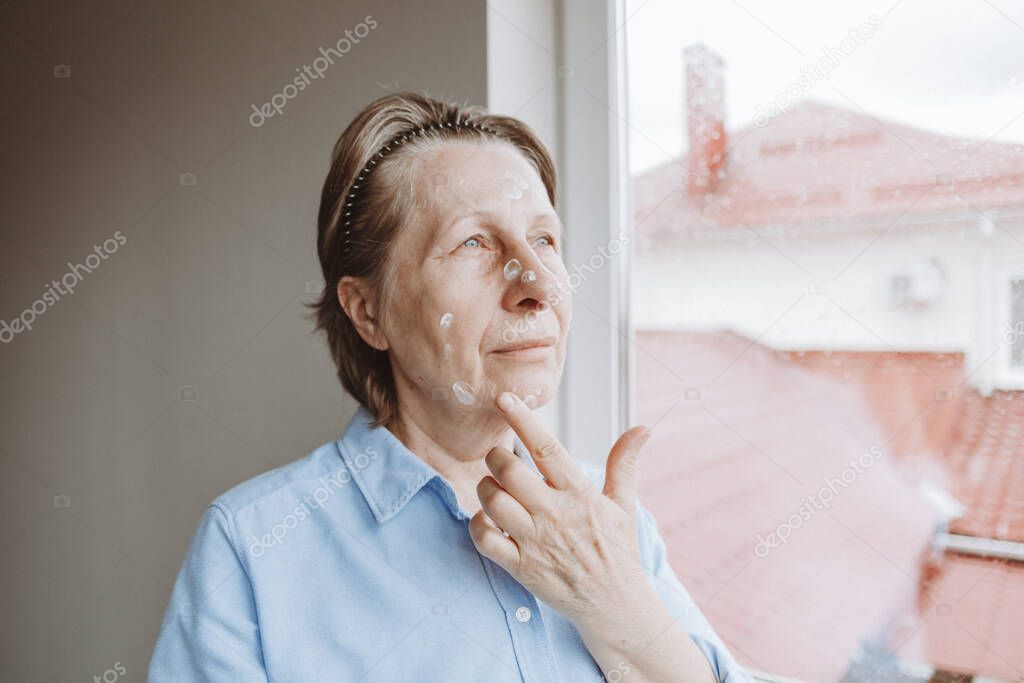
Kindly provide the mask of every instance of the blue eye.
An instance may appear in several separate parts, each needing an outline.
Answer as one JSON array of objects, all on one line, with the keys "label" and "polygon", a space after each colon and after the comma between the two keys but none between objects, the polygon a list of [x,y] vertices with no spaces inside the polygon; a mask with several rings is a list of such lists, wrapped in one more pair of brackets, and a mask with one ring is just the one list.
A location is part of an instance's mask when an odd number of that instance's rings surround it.
[{"label": "blue eye", "polygon": [[476,244],[471,246],[482,246],[480,241],[476,236],[469,238],[462,243],[462,246],[470,245],[471,242]]},{"label": "blue eye", "polygon": [[554,242],[551,236],[547,235],[546,235],[539,237],[538,240],[546,240],[547,244],[542,246],[553,246]]}]

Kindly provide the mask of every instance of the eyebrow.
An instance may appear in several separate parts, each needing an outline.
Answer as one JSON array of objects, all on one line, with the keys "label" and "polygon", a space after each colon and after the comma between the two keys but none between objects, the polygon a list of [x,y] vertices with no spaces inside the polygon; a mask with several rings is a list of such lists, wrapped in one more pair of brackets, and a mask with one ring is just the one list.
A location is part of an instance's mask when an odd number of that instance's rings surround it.
[{"label": "eyebrow", "polygon": [[[494,220],[502,215],[489,211],[477,209],[469,212],[457,215],[444,229],[443,234],[448,232],[458,223],[469,218],[482,218]],[[531,221],[531,225],[535,225],[542,222],[553,222],[560,232],[564,231],[560,218],[555,213],[547,212],[543,212],[535,215]]]}]

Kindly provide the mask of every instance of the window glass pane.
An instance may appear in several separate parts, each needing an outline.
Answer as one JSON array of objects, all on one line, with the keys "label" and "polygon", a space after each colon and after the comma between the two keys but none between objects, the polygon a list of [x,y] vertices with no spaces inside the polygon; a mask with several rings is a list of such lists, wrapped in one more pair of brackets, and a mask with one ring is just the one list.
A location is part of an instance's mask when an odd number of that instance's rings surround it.
[{"label": "window glass pane", "polygon": [[1012,350],[1011,357],[1011,363],[1013,367],[1024,367],[1024,280],[1014,278],[1011,282],[1011,325],[1012,333],[1010,342]]},{"label": "window glass pane", "polygon": [[653,511],[666,538],[673,565],[713,625],[750,669],[808,681],[875,680],[958,672],[1016,681],[1024,671],[1024,562],[1007,559],[1024,539],[1024,280],[1024,193],[1024,4],[925,0],[703,3],[627,0],[627,36],[632,230],[631,314],[637,423],[655,426],[641,465],[641,501]]}]

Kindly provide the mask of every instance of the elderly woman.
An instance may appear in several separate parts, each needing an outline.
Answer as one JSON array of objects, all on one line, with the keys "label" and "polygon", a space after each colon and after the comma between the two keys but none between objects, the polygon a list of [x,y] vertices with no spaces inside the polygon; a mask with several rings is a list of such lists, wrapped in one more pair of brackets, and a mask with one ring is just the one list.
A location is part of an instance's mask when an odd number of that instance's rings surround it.
[{"label": "elderly woman", "polygon": [[314,309],[345,388],[361,405],[339,440],[324,444],[303,458],[250,480],[217,497],[204,513],[175,584],[151,662],[150,681],[603,681],[749,681],[672,571],[653,518],[636,500],[636,462],[648,430],[631,428],[611,447],[605,472],[577,463],[531,411],[554,397],[563,367],[572,304],[563,257],[564,230],[555,211],[555,170],[550,155],[531,129],[514,119],[404,93],[379,99],[364,109],[338,139],[322,194],[317,247],[327,287]]}]

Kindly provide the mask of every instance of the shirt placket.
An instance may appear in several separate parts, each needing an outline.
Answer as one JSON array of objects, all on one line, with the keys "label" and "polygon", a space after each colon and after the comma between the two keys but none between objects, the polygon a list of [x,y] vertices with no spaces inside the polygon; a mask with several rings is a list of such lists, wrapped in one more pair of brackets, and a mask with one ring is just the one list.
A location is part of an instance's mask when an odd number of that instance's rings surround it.
[{"label": "shirt placket", "polygon": [[481,557],[487,577],[504,613],[522,678],[525,683],[537,683],[562,680],[552,654],[543,618],[537,600],[503,569],[485,557]]},{"label": "shirt placket", "polygon": [[[541,611],[535,597],[498,565],[481,554],[480,558],[487,579],[504,613],[522,679],[526,683],[545,683],[552,682],[563,683],[554,659]],[[436,490],[454,517],[468,526],[469,517],[459,506],[454,492],[448,484],[438,477],[428,483]]]}]

